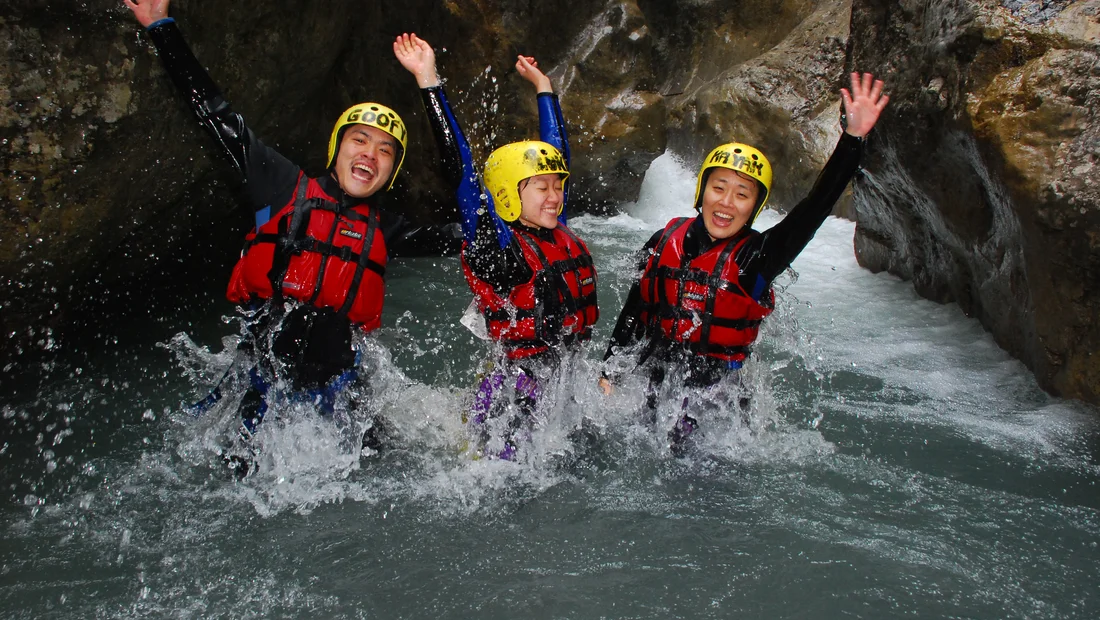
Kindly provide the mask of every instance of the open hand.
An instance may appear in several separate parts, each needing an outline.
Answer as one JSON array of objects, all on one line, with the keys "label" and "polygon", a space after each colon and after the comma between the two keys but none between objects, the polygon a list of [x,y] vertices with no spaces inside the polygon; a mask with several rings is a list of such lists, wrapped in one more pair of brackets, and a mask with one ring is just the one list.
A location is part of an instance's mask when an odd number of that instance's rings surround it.
[{"label": "open hand", "polygon": [[538,64],[534,57],[519,55],[515,66],[518,73],[525,79],[529,81],[534,85],[539,93],[547,92],[548,93],[553,92],[552,85],[548,77],[538,68]]},{"label": "open hand", "polygon": [[437,72],[435,54],[430,44],[413,33],[405,33],[396,37],[393,46],[395,56],[402,66],[413,74],[421,88],[436,86],[440,83]]},{"label": "open hand", "polygon": [[168,8],[171,0],[123,0],[124,4],[131,10],[139,22],[143,27],[147,27],[151,24],[168,16]]},{"label": "open hand", "polygon": [[851,90],[841,88],[841,94],[847,120],[846,132],[853,136],[862,138],[871,131],[889,100],[888,96],[882,94],[884,83],[880,80],[874,80],[872,74],[852,72],[851,77]]}]

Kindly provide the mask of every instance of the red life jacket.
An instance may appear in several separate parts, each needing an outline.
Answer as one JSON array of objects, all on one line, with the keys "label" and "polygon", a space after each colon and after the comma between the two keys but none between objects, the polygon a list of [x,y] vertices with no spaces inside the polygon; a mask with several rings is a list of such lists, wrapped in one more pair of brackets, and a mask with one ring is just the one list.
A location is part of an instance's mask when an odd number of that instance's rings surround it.
[{"label": "red life jacket", "polygon": [[671,342],[682,343],[694,354],[729,362],[742,363],[751,352],[750,345],[756,340],[762,320],[770,314],[774,306],[774,293],[770,287],[760,302],[753,299],[739,284],[739,269],[732,257],[749,237],[745,236],[738,242],[728,240],[719,243],[690,261],[684,261],[683,240],[694,218],[677,218],[668,223],[641,277],[640,293],[644,304],[641,319],[650,328],[650,333]]},{"label": "red life jacket", "polygon": [[596,274],[591,256],[585,244],[564,225],[559,224],[553,231],[553,240],[549,241],[513,227],[512,231],[533,274],[530,280],[514,287],[504,296],[499,295],[490,284],[475,277],[466,262],[464,246],[462,263],[466,278],[475,295],[477,306],[485,318],[490,338],[504,342],[509,359],[522,359],[545,351],[558,342],[568,343],[590,339],[591,327],[599,317],[596,294]]},{"label": "red life jacket", "polygon": [[379,328],[384,294],[384,274],[388,257],[377,210],[363,204],[343,210],[321,187],[317,181],[302,174],[299,179],[295,198],[268,221],[247,235],[242,256],[234,268],[227,292],[229,301],[242,304],[258,299],[287,296],[318,308],[332,308],[366,332]]}]

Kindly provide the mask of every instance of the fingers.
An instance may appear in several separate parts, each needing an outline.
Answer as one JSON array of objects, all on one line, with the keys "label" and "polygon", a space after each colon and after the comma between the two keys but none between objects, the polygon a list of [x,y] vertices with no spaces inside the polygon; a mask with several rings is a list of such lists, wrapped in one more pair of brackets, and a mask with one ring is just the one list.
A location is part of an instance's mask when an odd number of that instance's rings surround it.
[{"label": "fingers", "polygon": [[395,38],[394,47],[395,53],[402,53],[406,55],[411,55],[431,50],[430,45],[424,40],[420,38],[414,33],[404,33]]},{"label": "fingers", "polygon": [[[871,73],[864,73],[852,72],[850,75],[851,89],[845,103],[849,103],[854,100],[870,99],[873,105],[878,105],[880,99],[885,85],[882,80],[876,80]],[[842,89],[842,96],[846,91],[846,89]]]},{"label": "fingers", "polygon": [[873,101],[877,102],[882,95],[882,92],[884,88],[884,82],[881,80],[875,80],[872,87],[871,91],[870,96]]},{"label": "fingers", "polygon": [[410,37],[414,45],[418,48],[423,51],[427,50],[430,51],[432,46],[425,40],[419,37],[415,33],[411,33]]}]

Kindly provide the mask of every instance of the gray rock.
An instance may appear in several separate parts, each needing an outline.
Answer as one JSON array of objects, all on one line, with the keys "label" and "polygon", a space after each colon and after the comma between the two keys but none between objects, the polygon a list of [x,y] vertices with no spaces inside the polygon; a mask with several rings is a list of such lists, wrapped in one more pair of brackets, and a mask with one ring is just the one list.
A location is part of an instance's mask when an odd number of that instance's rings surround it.
[{"label": "gray rock", "polygon": [[1097,87],[1100,83],[1100,50],[1097,46],[1096,2],[1045,3],[1041,12],[1023,10],[1040,3],[959,2],[938,4],[857,0],[853,4],[852,65],[873,70],[890,81],[892,101],[874,139],[865,174],[854,184],[857,209],[856,251],[862,265],[908,277],[922,295],[943,302],[956,302],[967,315],[978,317],[1003,347],[1029,365],[1047,390],[1066,396],[1100,402],[1100,330],[1095,318],[1100,314],[1100,244],[1095,232],[1100,221],[1095,167],[1098,144]]}]

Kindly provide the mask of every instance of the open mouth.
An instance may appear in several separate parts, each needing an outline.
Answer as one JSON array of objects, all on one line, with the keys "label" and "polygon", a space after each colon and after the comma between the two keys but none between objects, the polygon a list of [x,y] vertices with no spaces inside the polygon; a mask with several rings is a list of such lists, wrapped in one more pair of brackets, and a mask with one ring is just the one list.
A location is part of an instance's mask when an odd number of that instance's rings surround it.
[{"label": "open mouth", "polygon": [[377,174],[375,168],[365,163],[356,163],[352,165],[351,172],[352,177],[356,180],[365,183],[370,183],[376,178]]},{"label": "open mouth", "polygon": [[715,211],[713,214],[713,218],[718,225],[724,226],[731,225],[735,217],[734,215]]}]

